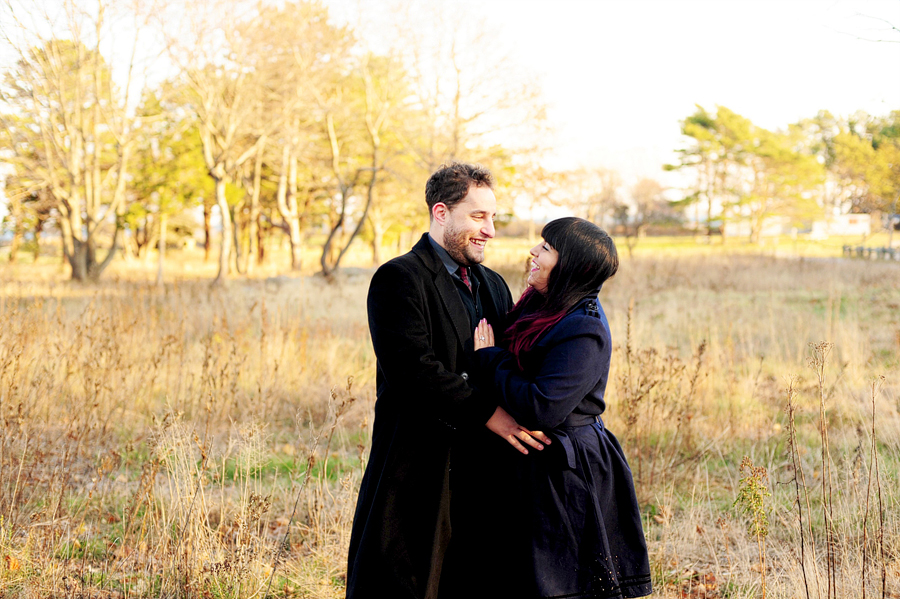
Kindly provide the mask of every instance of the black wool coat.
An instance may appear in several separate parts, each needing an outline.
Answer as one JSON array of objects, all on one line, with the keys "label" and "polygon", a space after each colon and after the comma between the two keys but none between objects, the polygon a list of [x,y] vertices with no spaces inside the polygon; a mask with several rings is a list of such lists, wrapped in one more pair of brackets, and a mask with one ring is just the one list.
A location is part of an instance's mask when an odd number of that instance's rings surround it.
[{"label": "black wool coat", "polygon": [[[454,282],[424,234],[411,251],[379,267],[371,282],[367,302],[369,326],[377,361],[377,395],[370,456],[361,485],[350,541],[347,578],[347,598],[435,599],[438,595],[441,572],[451,535],[450,502],[450,467],[454,441],[485,427],[498,402],[467,384],[473,349],[473,329]],[[483,283],[480,289],[486,319],[496,325],[512,307],[512,298],[505,282],[498,274],[479,265],[472,268]]]}]

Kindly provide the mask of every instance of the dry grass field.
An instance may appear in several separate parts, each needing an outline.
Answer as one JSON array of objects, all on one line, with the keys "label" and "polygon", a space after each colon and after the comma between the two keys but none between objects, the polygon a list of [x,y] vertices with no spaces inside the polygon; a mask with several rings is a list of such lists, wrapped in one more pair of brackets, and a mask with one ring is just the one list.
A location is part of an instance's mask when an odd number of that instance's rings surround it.
[{"label": "dry grass field", "polygon": [[[0,596],[10,598],[67,597],[343,597],[346,550],[357,490],[364,466],[374,398],[374,364],[363,306],[371,270],[353,267],[330,282],[316,276],[284,277],[267,271],[216,290],[208,286],[207,269],[191,255],[173,255],[171,282],[155,287],[152,265],[119,263],[95,286],[70,285],[54,263],[0,267]],[[900,264],[721,252],[638,252],[630,259],[623,250],[622,268],[601,294],[615,341],[606,423],[622,442],[632,465],[642,505],[657,597],[786,597],[825,599],[900,597]],[[488,262],[520,293],[526,243],[496,243]]]}]

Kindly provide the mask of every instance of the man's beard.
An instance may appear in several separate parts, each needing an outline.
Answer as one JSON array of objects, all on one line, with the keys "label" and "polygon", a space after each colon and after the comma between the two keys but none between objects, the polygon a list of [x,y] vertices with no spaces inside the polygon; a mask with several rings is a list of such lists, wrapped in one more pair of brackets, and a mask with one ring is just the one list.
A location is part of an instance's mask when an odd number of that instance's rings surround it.
[{"label": "man's beard", "polygon": [[459,264],[463,266],[472,266],[481,263],[484,259],[483,248],[480,253],[473,245],[469,243],[470,233],[449,227],[444,232],[443,240],[445,248],[451,257]]}]

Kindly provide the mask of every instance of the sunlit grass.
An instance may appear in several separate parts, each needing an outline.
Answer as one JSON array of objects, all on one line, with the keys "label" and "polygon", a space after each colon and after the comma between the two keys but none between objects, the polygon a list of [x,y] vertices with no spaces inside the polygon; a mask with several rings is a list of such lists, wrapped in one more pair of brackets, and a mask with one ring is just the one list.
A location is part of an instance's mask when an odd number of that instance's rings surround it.
[{"label": "sunlit grass", "polygon": [[[374,365],[365,318],[365,297],[371,268],[363,247],[332,282],[313,275],[283,276],[274,268],[219,290],[208,287],[214,271],[196,250],[172,254],[166,286],[155,286],[155,264],[115,263],[102,283],[92,286],[69,284],[56,263],[0,268],[0,594],[6,598],[56,595],[253,597],[264,593],[281,547],[271,589],[278,596],[342,597],[345,559],[357,488],[365,464],[374,397]],[[767,469],[770,489],[767,589],[774,596],[825,596],[825,572],[838,573],[837,597],[861,597],[859,580],[867,580],[868,596],[877,596],[883,568],[889,591],[897,593],[900,516],[897,493],[900,458],[900,264],[852,260],[792,260],[759,252],[655,251],[641,240],[632,258],[623,250],[621,272],[605,286],[601,298],[612,328],[614,347],[606,423],[622,441],[636,477],[659,596],[756,597],[760,582],[756,544],[734,505],[743,455]],[[799,525],[785,408],[792,379],[797,456],[809,490],[813,539],[806,538],[806,584],[799,563]],[[840,559],[829,559],[825,551],[819,397],[825,394],[833,486],[830,502]],[[489,250],[488,264],[503,273],[516,295],[521,292],[528,242],[498,237]],[[833,341],[821,388],[809,363],[812,342]],[[880,377],[874,399],[875,436],[872,444],[872,383]]]}]

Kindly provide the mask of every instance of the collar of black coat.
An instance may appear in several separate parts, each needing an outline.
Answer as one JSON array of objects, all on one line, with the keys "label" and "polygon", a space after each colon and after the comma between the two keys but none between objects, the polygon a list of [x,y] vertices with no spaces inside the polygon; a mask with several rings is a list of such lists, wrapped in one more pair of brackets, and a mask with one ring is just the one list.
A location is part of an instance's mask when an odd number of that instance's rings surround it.
[{"label": "collar of black coat", "polygon": [[[421,238],[415,245],[412,250],[423,262],[427,268],[436,274],[442,265],[451,275],[455,274],[460,265],[453,260],[446,251],[442,248],[432,239],[428,233],[424,233]],[[484,268],[481,264],[476,264],[468,267],[481,282],[486,280],[484,273]],[[438,251],[439,247],[451,262],[451,265],[445,261]]]},{"label": "collar of black coat", "polygon": [[[440,297],[445,310],[453,325],[461,346],[466,350],[471,350],[473,331],[469,329],[469,318],[458,292],[452,275],[445,266],[434,247],[426,232],[411,250],[432,274],[432,281]],[[492,318],[499,320],[510,307],[504,299],[508,294],[506,287],[499,275],[494,273],[489,277],[487,269],[480,265],[470,267],[472,275],[478,278],[483,284],[490,298],[489,310]]]},{"label": "collar of black coat", "polygon": [[452,258],[447,250],[438,244],[436,240],[428,233],[424,235],[428,240],[432,248],[436,253],[447,270],[451,274],[455,274],[461,265],[459,264]]},{"label": "collar of black coat", "polygon": [[445,268],[426,232],[411,251],[420,259],[425,267],[430,270],[433,276],[433,282],[446,312],[452,323],[459,342],[463,349],[468,349],[468,345],[471,345],[472,331],[469,331],[469,318],[457,291],[451,275]]},{"label": "collar of black coat", "polygon": [[432,273],[437,273],[439,268],[444,266],[428,238],[428,233],[424,233],[420,239],[413,247],[411,251],[415,254]]}]

